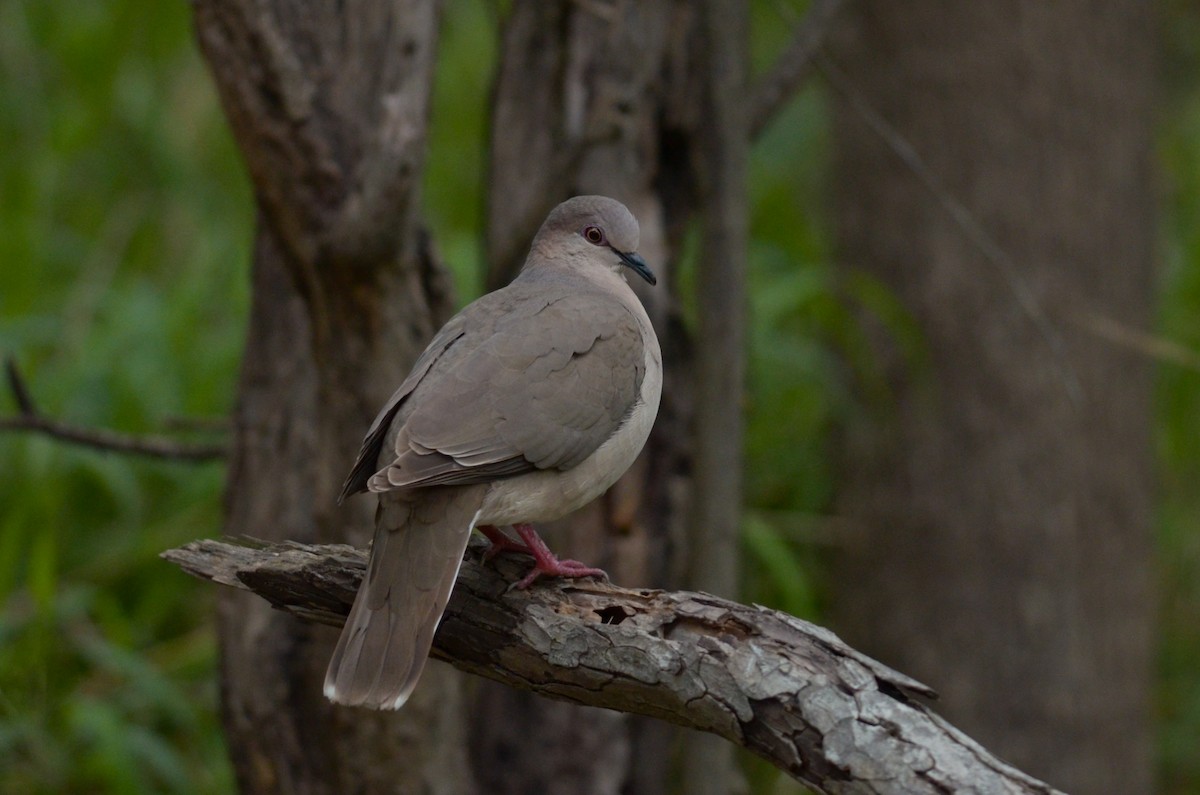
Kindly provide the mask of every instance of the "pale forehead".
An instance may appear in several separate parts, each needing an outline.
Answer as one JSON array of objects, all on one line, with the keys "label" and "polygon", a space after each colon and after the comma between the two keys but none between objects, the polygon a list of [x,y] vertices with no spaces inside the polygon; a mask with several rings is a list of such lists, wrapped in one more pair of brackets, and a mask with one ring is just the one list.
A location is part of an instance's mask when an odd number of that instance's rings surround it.
[{"label": "pale forehead", "polygon": [[638,225],[636,220],[625,206],[616,200],[602,196],[579,196],[562,203],[552,211],[546,222],[547,227],[560,228],[576,231],[575,227],[584,222],[592,222],[599,223],[611,234],[637,235]]}]

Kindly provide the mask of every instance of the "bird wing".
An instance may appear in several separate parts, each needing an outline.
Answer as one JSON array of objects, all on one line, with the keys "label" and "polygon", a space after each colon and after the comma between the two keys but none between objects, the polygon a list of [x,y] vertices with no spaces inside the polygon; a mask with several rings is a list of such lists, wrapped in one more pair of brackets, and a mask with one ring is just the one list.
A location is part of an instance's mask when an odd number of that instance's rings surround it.
[{"label": "bird wing", "polygon": [[369,429],[351,471],[345,481],[338,500],[339,504],[351,495],[367,490],[369,478],[378,470],[378,461],[392,422],[407,398],[446,351],[463,337],[466,332],[468,307],[448,321],[418,358],[408,376],[377,415]]},{"label": "bird wing", "polygon": [[396,435],[395,460],[371,477],[367,486],[374,492],[400,487],[480,483],[539,469],[567,470],[579,464],[610,438],[636,404],[645,370],[642,333],[636,319],[620,301],[607,293],[576,284],[550,288],[516,283],[462,317],[463,331],[437,354],[404,397],[406,416]]}]

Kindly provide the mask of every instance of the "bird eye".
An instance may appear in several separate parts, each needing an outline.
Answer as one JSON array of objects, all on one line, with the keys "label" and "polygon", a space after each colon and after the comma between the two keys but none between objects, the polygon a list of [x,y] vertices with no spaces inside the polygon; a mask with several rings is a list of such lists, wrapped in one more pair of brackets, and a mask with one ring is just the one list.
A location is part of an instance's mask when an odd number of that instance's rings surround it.
[{"label": "bird eye", "polygon": [[605,236],[603,230],[596,226],[589,226],[584,229],[582,233],[587,241],[595,245],[603,245],[605,241]]}]

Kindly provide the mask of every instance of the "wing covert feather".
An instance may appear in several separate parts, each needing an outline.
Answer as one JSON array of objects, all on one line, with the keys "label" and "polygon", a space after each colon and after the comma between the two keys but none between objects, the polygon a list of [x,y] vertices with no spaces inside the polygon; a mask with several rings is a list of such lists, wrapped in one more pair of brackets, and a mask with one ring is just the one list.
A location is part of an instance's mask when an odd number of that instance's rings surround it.
[{"label": "wing covert feather", "polygon": [[404,401],[443,354],[464,335],[464,321],[461,313],[449,320],[418,358],[408,376],[376,416],[365,437],[355,462],[344,484],[338,499],[339,504],[351,495],[367,490],[368,481],[378,468],[378,460],[383,449],[387,433],[394,418]]},{"label": "wing covert feather", "polygon": [[531,300],[519,294],[508,296],[507,306],[484,307],[480,317],[465,316],[462,338],[442,353],[406,397],[405,413],[395,439],[396,459],[368,481],[374,492],[400,487],[484,482],[537,469],[569,469],[587,458],[614,433],[638,400],[644,369],[643,341],[637,321],[625,306],[605,293],[542,289]]}]

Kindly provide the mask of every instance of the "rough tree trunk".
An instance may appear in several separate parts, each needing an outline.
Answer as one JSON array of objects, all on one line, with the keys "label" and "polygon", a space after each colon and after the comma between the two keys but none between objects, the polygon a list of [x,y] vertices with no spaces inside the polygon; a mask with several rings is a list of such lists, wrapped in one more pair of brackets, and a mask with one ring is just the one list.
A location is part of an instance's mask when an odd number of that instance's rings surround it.
[{"label": "rough tree trunk", "polygon": [[[706,56],[699,64],[704,83],[695,159],[703,228],[697,270],[698,346],[702,354],[696,357],[695,487],[689,518],[688,587],[736,598],[741,536],[743,452],[742,388],[745,369],[745,306],[748,211],[746,165],[749,142],[748,115],[748,9],[744,0],[710,0],[704,3],[698,38]],[[682,752],[682,790],[693,795],[728,795],[738,781],[731,747],[715,736],[692,736]]]},{"label": "rough tree trunk", "polygon": [[[660,277],[657,288],[634,285],[652,317],[663,345],[666,375],[663,403],[649,446],[630,473],[600,502],[546,529],[552,541],[572,555],[606,567],[618,581],[678,587],[684,580],[688,548],[689,466],[694,384],[687,340],[676,314],[674,271],[685,226],[704,209],[706,230],[729,230],[724,252],[736,252],[718,262],[737,283],[745,220],[740,168],[746,142],[739,126],[736,141],[706,139],[715,102],[705,52],[705,24],[726,36],[728,74],[735,81],[744,76],[745,28],[741,4],[701,6],[686,2],[599,4],[526,0],[515,3],[505,26],[493,102],[486,242],[489,287],[505,284],[522,261],[535,226],[558,201],[577,193],[604,193],[624,201],[642,222],[641,251]],[[610,712],[555,703],[491,684],[481,684],[471,746],[476,768],[489,792],[528,792],[598,793],[660,793],[668,790],[674,731],[661,723]],[[707,576],[689,584],[735,597],[736,546],[727,538]],[[727,743],[713,748],[711,738],[696,736],[684,741],[711,749],[708,784],[730,792],[734,773]],[[740,332],[725,341],[734,352],[726,358],[722,386],[740,385]],[[522,744],[517,747],[505,715],[522,715]],[[705,162],[730,169],[716,176],[702,170]],[[728,443],[740,448],[738,426],[725,434]],[[718,487],[736,512],[738,496]],[[731,312],[727,321],[740,331],[739,313]],[[736,533],[736,526],[713,521],[711,526]],[[737,406],[737,396],[721,395],[726,407]],[[737,289],[724,294],[737,303]]]},{"label": "rough tree trunk", "polygon": [[[236,438],[229,480],[226,532],[272,539],[368,541],[371,499],[337,511],[333,498],[364,430],[451,306],[443,278],[416,212],[439,11],[434,0],[368,0],[332,5],[221,0],[196,0],[196,30],[253,181],[259,208],[252,314],[235,420]],[[517,0],[506,21],[494,106],[487,245],[491,287],[507,282],[541,219],[554,204],[574,193],[601,192],[623,199],[643,223],[642,251],[662,277],[658,290],[641,290],[662,338],[667,369],[665,404],[648,451],[631,474],[594,508],[560,526],[557,542],[576,556],[605,564],[619,581],[669,586],[682,581],[692,392],[686,340],[673,310],[671,271],[687,224],[700,210],[727,252],[737,252],[744,230],[738,169],[697,174],[699,160],[713,167],[728,152],[706,125],[729,95],[709,92],[702,29],[745,36],[744,20],[723,25],[721,15],[745,15],[739,4],[538,2]],[[245,792],[488,792],[658,793],[666,790],[672,739],[666,728],[653,722],[528,699],[491,685],[465,689],[450,671],[432,663],[412,701],[394,716],[331,708],[319,686],[335,633],[302,625],[236,593],[223,596],[220,619],[224,719],[240,785]],[[731,768],[727,760],[709,782],[726,792]],[[729,42],[728,59],[744,58],[745,41]],[[695,586],[725,591],[721,581],[693,580]],[[720,559],[732,571],[737,559],[726,553]],[[736,411],[738,395],[719,396]],[[732,151],[744,157],[744,139]]]},{"label": "rough tree trunk", "polygon": [[[365,499],[345,510],[336,510],[336,491],[365,428],[452,305],[419,223],[417,205],[437,27],[437,4],[428,0],[266,5],[248,0],[199,0],[195,6],[197,35],[252,178],[259,210],[251,316],[235,416],[236,436],[228,483],[226,532],[315,541],[346,540],[362,545],[369,539],[371,507]],[[379,715],[334,708],[322,697],[320,682],[336,633],[299,624],[242,595],[226,594],[220,605],[222,700],[228,743],[243,792],[300,792],[467,791],[458,686],[438,670],[428,671],[415,705],[396,715]]]},{"label": "rough tree trunk", "polygon": [[[896,403],[850,427],[840,506],[855,526],[836,578],[836,626],[847,638],[941,690],[947,715],[1013,763],[1073,793],[1145,793],[1151,788],[1148,701],[1153,614],[1149,583],[1151,484],[1149,367],[1145,361],[1084,332],[1076,322],[1094,312],[1139,329],[1149,321],[1154,227],[1152,207],[1153,28],[1150,4],[1129,0],[1097,5],[1083,2],[902,3],[873,0],[855,5],[835,51],[853,87],[908,140],[942,182],[1003,248],[1065,342],[1055,353],[1004,278],[918,179],[846,103],[838,103],[836,181],[841,260],[880,279],[917,319],[928,354],[928,369],[912,367],[890,342],[879,347]],[[1072,406],[1067,380],[1077,377],[1082,399]]]}]

